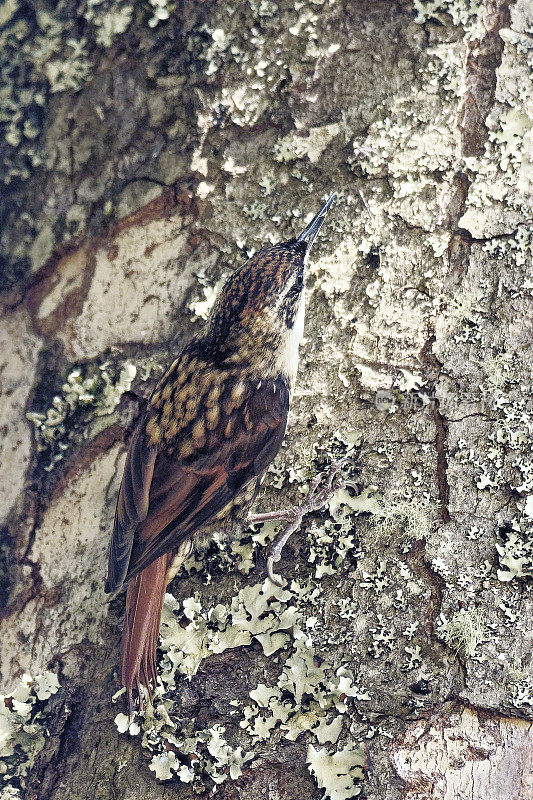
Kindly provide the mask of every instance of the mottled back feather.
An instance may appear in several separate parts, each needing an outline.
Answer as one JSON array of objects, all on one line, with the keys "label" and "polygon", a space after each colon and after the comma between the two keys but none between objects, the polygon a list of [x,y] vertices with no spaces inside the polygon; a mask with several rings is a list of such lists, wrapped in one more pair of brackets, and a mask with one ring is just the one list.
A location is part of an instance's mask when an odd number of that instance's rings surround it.
[{"label": "mottled back feather", "polygon": [[109,553],[107,592],[118,592],[124,584],[163,554],[173,552],[185,537],[191,537],[211,519],[231,506],[237,496],[250,481],[262,475],[279,450],[284,435],[289,407],[289,386],[284,377],[260,381],[235,370],[210,372],[208,366],[185,350],[179,360],[174,363],[153,394],[147,410],[132,436],[116,510],[114,530]]}]

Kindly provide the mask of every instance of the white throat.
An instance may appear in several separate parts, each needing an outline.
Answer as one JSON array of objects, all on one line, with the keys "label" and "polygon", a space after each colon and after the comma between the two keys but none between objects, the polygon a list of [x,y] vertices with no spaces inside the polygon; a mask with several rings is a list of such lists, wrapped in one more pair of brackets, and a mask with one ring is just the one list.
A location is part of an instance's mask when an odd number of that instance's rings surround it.
[{"label": "white throat", "polygon": [[299,357],[299,346],[303,337],[305,313],[305,289],[303,289],[300,296],[299,303],[293,327],[285,330],[283,340],[280,344],[276,361],[276,371],[280,372],[286,375],[290,382],[292,388],[296,377]]}]

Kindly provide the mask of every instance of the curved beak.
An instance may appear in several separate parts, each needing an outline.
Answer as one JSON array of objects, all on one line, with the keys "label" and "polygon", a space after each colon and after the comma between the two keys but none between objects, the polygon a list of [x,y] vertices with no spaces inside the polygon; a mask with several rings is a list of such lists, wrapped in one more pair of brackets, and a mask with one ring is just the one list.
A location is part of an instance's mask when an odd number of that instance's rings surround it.
[{"label": "curved beak", "polygon": [[318,213],[311,221],[297,239],[297,241],[307,242],[307,249],[306,253],[308,254],[315,239],[320,229],[331,206],[338,196],[334,192],[329,198],[326,203]]}]

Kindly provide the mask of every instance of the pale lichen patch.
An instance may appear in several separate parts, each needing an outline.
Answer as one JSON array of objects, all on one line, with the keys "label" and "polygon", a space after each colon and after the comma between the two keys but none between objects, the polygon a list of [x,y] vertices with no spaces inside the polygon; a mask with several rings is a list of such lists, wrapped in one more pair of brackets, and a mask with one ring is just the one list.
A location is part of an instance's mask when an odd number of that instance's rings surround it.
[{"label": "pale lichen patch", "polygon": [[[318,620],[306,617],[307,603],[320,597],[321,588],[293,581],[288,589],[282,589],[267,581],[240,589],[229,604],[219,603],[206,611],[201,608],[198,596],[185,599],[181,605],[170,595],[166,595],[161,631],[161,646],[164,652],[161,675],[167,693],[173,689],[179,672],[192,678],[204,659],[211,654],[250,644],[254,638],[261,644],[265,656],[271,658],[280,652],[282,666],[276,685],[269,687],[261,683],[249,693],[253,705],[242,705],[241,727],[255,744],[268,739],[276,732],[292,742],[305,732],[312,734],[320,745],[337,743],[342,730],[342,715],[347,714],[353,697],[362,702],[371,699],[366,689],[354,683],[354,674],[346,667],[336,667],[320,657],[313,644],[312,632]],[[254,756],[254,750],[244,754],[241,747],[234,749],[222,738],[223,729],[218,726],[193,733],[187,740],[173,732],[175,727],[167,713],[171,701],[162,699],[141,718],[144,745],[155,752],[150,767],[162,781],[176,776],[187,783],[195,775],[209,775],[215,783],[240,775],[242,766]],[[352,788],[356,791],[360,773],[339,767],[337,789],[333,783],[323,784],[328,797],[350,778]],[[119,714],[116,721],[119,730],[127,731],[127,719]],[[350,738],[342,751],[361,752]],[[170,742],[172,755],[165,749],[164,742]],[[320,772],[313,772],[322,787]],[[195,754],[195,760],[188,766],[190,754]]]},{"label": "pale lichen patch", "polygon": [[290,162],[306,156],[312,164],[317,163],[322,154],[326,148],[341,132],[343,127],[338,123],[331,123],[331,124],[310,129],[306,135],[289,135],[278,140],[274,149],[274,156],[277,161],[284,162]]},{"label": "pale lichen patch", "polygon": [[133,363],[127,362],[116,364],[108,361],[98,365],[83,365],[72,370],[46,410],[32,411],[25,415],[34,424],[37,441],[37,448],[46,460],[43,468],[47,471],[51,471],[74,443],[93,435],[103,426],[111,423],[113,413],[123,394],[129,390],[137,373],[137,368]]},{"label": "pale lichen patch", "polygon": [[315,777],[318,787],[324,790],[323,797],[332,800],[347,800],[359,794],[361,788],[356,784],[363,779],[363,769],[365,765],[365,756],[364,749],[360,747],[346,746],[333,754],[328,753],[326,749],[315,749],[312,744],[308,746],[307,761],[310,770]]},{"label": "pale lichen patch", "polygon": [[23,797],[20,793],[26,785],[26,778],[36,760],[37,756],[44,746],[47,733],[47,717],[49,713],[48,699],[56,694],[60,685],[56,674],[46,671],[34,677],[27,674],[23,675],[14,691],[7,695],[0,695],[0,770],[1,796],[7,798]]},{"label": "pale lichen patch", "polygon": [[476,651],[478,646],[488,635],[481,614],[475,609],[462,609],[449,620],[442,614],[438,617],[436,629],[439,636],[457,652],[472,659],[477,655]]}]

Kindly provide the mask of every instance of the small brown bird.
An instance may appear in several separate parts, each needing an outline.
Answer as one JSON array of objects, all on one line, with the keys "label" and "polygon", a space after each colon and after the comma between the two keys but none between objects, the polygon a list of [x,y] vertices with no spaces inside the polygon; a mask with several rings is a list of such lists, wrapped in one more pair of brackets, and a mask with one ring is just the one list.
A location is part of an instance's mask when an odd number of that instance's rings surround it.
[{"label": "small brown bird", "polygon": [[244,523],[266,470],[280,448],[285,431],[304,324],[305,266],[312,244],[335,198],[333,194],[298,238],[260,250],[227,280],[203,330],[188,343],[157,385],[132,435],[117,503],[112,540],[110,544],[106,592],[116,594],[128,583],[121,649],[121,676],[132,714],[134,685],[142,704],[141,682],[151,694],[151,684],[156,685],[156,651],[165,589],[195,544],[215,529]]}]

